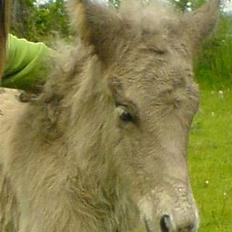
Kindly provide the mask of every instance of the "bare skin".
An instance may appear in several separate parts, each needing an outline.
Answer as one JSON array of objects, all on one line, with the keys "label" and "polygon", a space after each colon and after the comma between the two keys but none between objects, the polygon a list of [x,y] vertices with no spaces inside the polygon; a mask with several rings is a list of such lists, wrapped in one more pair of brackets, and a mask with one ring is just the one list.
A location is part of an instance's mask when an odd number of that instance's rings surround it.
[{"label": "bare skin", "polygon": [[188,135],[193,117],[198,108],[198,90],[193,81],[192,58],[199,47],[201,41],[209,34],[216,22],[219,1],[212,1],[195,12],[185,15],[178,15],[170,9],[164,9],[158,5],[142,8],[138,6],[128,7],[125,3],[118,12],[87,1],[70,0],[69,7],[73,26],[80,36],[80,41],[74,43],[70,52],[64,47],[56,65],[40,97],[28,103],[19,103],[8,90],[0,95],[0,105],[2,113],[0,117],[0,155],[2,192],[0,196],[0,219],[2,232],[15,232],[130,232],[141,226],[147,232],[196,232],[198,227],[198,214],[189,181],[187,163],[187,151]]}]

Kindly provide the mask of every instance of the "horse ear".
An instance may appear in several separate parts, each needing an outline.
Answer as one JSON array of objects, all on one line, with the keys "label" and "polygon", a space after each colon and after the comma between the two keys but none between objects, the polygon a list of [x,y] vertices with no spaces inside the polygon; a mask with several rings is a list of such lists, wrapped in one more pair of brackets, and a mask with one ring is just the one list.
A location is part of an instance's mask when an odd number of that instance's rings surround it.
[{"label": "horse ear", "polygon": [[105,4],[101,4],[90,0],[70,0],[68,6],[72,22],[72,25],[77,32],[82,41],[86,45],[94,45],[94,50],[97,54],[102,60],[107,61],[112,55],[113,49],[117,43],[116,39],[118,34],[120,34],[121,26],[120,19],[115,9],[109,7]]},{"label": "horse ear", "polygon": [[204,39],[212,32],[217,22],[219,11],[220,0],[210,0],[198,9],[192,12],[188,13],[187,12],[184,16],[185,28],[193,46],[193,50],[196,50]]}]

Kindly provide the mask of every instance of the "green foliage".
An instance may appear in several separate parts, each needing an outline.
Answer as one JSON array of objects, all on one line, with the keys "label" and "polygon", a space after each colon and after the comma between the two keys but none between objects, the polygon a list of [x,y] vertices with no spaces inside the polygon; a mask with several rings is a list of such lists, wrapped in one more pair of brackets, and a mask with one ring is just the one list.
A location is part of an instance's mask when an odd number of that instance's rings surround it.
[{"label": "green foliage", "polygon": [[54,34],[54,32],[59,32],[59,35],[63,37],[68,37],[69,33],[69,29],[68,18],[64,5],[64,0],[58,0],[54,1],[50,0],[47,4],[41,5],[40,6],[36,8],[34,17],[35,19],[35,29],[38,35],[41,37],[47,36],[46,40],[49,40]]},{"label": "green foliage", "polygon": [[67,38],[69,35],[69,27],[68,18],[67,14],[65,10],[65,0],[49,0],[46,4],[40,5],[36,4],[36,0],[28,0],[25,2],[24,0],[20,8],[16,10],[16,15],[21,9],[25,13],[22,15],[18,15],[15,24],[13,21],[12,29],[15,34],[21,37],[24,37],[32,41],[45,41],[50,42],[58,31],[60,37]]}]

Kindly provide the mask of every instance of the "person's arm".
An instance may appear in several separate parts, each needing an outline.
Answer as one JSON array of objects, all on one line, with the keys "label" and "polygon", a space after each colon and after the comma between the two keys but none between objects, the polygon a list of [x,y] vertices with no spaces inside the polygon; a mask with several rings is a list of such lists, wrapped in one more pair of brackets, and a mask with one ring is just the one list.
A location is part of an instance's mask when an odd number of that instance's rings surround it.
[{"label": "person's arm", "polygon": [[24,39],[20,39],[10,34],[8,40],[7,54],[3,77],[2,81],[2,85],[5,87],[16,88],[28,90],[33,90],[43,83],[46,79],[48,68],[46,64],[48,60],[52,57],[53,51],[52,49],[48,48],[45,44],[41,43],[36,43],[30,42]]}]

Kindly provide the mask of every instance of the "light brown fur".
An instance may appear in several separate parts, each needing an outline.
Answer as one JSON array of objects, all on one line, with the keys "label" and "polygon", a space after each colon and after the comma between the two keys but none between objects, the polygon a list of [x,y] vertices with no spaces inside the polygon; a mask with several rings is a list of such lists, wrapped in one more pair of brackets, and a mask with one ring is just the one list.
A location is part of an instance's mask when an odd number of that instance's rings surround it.
[{"label": "light brown fur", "polygon": [[[193,115],[197,111],[198,101],[198,91],[193,82],[191,60],[195,44],[188,44],[193,34],[181,27],[187,20],[170,10],[164,10],[165,14],[157,12],[152,6],[129,10],[125,4],[119,12],[85,1],[71,0],[70,7],[73,27],[79,32],[80,40],[76,41],[71,49],[63,49],[62,54],[58,59],[55,70],[51,75],[40,97],[31,103],[18,103],[11,94],[0,94],[0,107],[3,114],[0,118],[0,163],[2,170],[1,184],[8,193],[0,196],[0,204],[3,221],[10,224],[10,230],[3,224],[1,232],[126,232],[131,231],[144,222],[151,231],[160,232],[160,221],[164,214],[169,214],[172,220],[170,230],[174,232],[179,230],[188,231],[197,227],[196,209],[188,178],[186,159],[186,149],[189,129]],[[123,113],[131,113],[131,122],[122,121]],[[210,15],[213,21],[216,16],[216,6],[214,15]],[[201,20],[205,22],[204,16]]]}]

